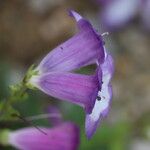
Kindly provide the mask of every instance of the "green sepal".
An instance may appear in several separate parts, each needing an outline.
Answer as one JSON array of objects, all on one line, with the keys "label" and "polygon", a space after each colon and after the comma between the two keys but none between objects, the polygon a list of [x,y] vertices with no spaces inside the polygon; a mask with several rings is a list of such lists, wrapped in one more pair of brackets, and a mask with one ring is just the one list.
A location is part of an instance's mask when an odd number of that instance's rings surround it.
[{"label": "green sepal", "polygon": [[26,87],[32,90],[36,90],[37,88],[28,81],[33,77],[31,76],[35,76],[39,74],[39,71],[35,69],[35,65],[32,65],[28,70],[26,75],[25,76],[23,80],[23,85],[24,83]]}]

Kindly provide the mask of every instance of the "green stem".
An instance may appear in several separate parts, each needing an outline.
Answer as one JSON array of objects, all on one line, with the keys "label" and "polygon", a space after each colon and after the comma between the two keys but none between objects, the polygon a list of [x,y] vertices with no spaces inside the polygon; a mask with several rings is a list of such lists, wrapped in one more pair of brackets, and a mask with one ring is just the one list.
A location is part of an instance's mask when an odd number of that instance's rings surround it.
[{"label": "green stem", "polygon": [[5,100],[1,105],[2,105],[1,108],[2,106],[0,113],[0,119],[3,120],[3,119],[6,120],[7,118],[11,118],[11,114],[14,113],[19,113],[11,106],[17,102],[17,101],[26,99],[27,95],[27,87],[22,84],[22,81],[21,83],[14,86],[11,86],[10,91],[10,96],[6,99]]},{"label": "green stem", "polygon": [[27,90],[29,87],[28,88],[28,83],[29,79],[33,76],[31,75],[36,75],[38,73],[35,69],[34,71],[34,65],[32,65],[27,72],[27,73],[23,79],[20,83],[12,86],[10,86],[10,96],[4,101],[0,103],[0,110],[1,108],[0,115],[0,119],[3,120],[3,119],[6,120],[9,118],[13,119],[11,115],[17,113],[18,115],[18,113],[12,106],[12,105],[21,100],[21,101],[27,98]]}]

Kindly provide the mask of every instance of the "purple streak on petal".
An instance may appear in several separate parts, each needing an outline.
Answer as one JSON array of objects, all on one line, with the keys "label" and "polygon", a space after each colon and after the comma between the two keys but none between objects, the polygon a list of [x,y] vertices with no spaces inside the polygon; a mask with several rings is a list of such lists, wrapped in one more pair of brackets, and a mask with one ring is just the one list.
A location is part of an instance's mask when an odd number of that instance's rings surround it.
[{"label": "purple streak on petal", "polygon": [[100,123],[101,119],[104,117],[106,117],[109,111],[110,104],[112,97],[112,88],[110,84],[110,81],[112,77],[114,70],[114,65],[112,57],[106,53],[105,53],[106,55],[104,63],[101,65],[100,66],[101,70],[102,68],[102,81],[103,83],[101,89],[98,93],[98,97],[102,98],[100,100],[97,98],[93,109],[91,114],[87,114],[86,117],[86,125],[85,123],[86,133],[89,140],[92,137]]},{"label": "purple streak on petal", "polygon": [[98,79],[96,75],[84,75],[69,73],[59,72],[61,73],[54,72],[50,73],[44,74],[38,77],[34,76],[36,77],[33,76],[31,80],[31,84],[35,86],[47,94],[57,98],[65,100],[79,105],[85,108],[87,113],[90,113],[93,108],[98,91]]},{"label": "purple streak on petal", "polygon": [[10,144],[18,149],[25,150],[66,150],[77,150],[79,143],[79,128],[75,125],[72,123],[65,123],[61,125],[54,128],[48,129],[50,128],[40,128],[43,130],[48,134],[46,135],[45,135],[38,131],[37,129],[33,128],[26,128],[15,131],[10,133],[9,138],[9,142]]},{"label": "purple streak on petal", "polygon": [[59,125],[63,122],[62,117],[61,119],[61,114],[58,108],[54,106],[48,106],[46,110],[46,112],[48,112],[50,114],[58,114],[60,117],[52,117],[48,118],[48,119],[53,126]]},{"label": "purple streak on petal", "polygon": [[110,1],[107,5],[106,4],[103,10],[102,9],[102,13],[101,18],[103,23],[106,27],[107,28],[111,30],[117,29],[120,28],[125,25],[135,16],[138,11],[139,4],[139,0],[112,0],[114,1]]},{"label": "purple streak on petal", "polygon": [[94,30],[91,24],[86,20],[80,16],[80,15],[73,11],[70,11],[74,17],[77,21],[77,24],[79,28],[79,32],[71,38],[58,46],[44,58],[40,64],[37,69],[41,71],[42,73],[54,71],[70,71],[96,62],[96,58],[100,60],[98,61],[102,63],[104,58],[104,53],[103,42],[101,38]]}]

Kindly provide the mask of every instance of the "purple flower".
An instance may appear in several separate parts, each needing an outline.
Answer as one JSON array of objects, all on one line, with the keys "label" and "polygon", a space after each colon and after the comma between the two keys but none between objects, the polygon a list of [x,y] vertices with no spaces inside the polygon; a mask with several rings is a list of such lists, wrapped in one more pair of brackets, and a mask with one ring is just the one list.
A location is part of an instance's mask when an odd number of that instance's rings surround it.
[{"label": "purple flower", "polygon": [[150,14],[149,16],[150,10],[150,1],[148,0],[105,0],[105,3],[103,0],[99,0],[99,3],[103,5],[101,17],[100,17],[104,25],[107,29],[114,30],[120,28],[124,26],[130,21],[138,14],[140,14],[142,18],[142,22],[143,22],[146,28],[150,28]]},{"label": "purple flower", "polygon": [[41,128],[47,135],[44,134],[39,131],[35,128],[25,128],[18,130],[10,132],[9,131],[8,138],[8,143],[18,149],[25,150],[77,150],[79,143],[79,130],[77,126],[72,123],[63,123],[62,125],[49,129],[51,128],[47,128],[41,127]]},{"label": "purple flower", "polygon": [[104,59],[104,51],[103,42],[101,36],[96,33],[91,24],[77,13],[73,11],[70,11],[69,15],[74,17],[77,23],[79,30],[79,32],[71,38],[62,44],[57,47],[45,57],[41,62],[37,68],[39,74],[36,76],[32,76],[29,82],[33,85],[41,90],[47,94],[60,99],[66,100],[73,103],[77,104],[85,108],[87,113],[91,112],[94,105],[99,87],[99,83],[102,77],[97,77],[97,73],[93,75],[84,75],[72,73],[68,72],[96,62],[103,63]]},{"label": "purple flower", "polygon": [[[92,26],[87,20],[83,18],[77,13],[73,11],[70,11],[70,15],[74,17],[77,23],[79,29],[79,33],[78,33],[70,39],[57,47],[44,58],[37,68],[39,74],[31,77],[29,83],[49,95],[57,98],[71,102],[80,106],[84,108],[87,114],[86,121],[86,130],[88,138],[92,136],[95,131],[97,127],[102,114],[105,116],[104,113],[107,114],[110,99],[112,94],[111,89],[111,85],[109,84],[113,71],[113,62],[111,56],[107,54],[104,50],[103,44],[102,37],[96,33]],[[97,68],[94,74],[90,75],[83,75],[75,73],[70,72],[74,70],[90,64],[95,64],[93,63],[97,64]],[[105,107],[103,106],[105,103]]]}]

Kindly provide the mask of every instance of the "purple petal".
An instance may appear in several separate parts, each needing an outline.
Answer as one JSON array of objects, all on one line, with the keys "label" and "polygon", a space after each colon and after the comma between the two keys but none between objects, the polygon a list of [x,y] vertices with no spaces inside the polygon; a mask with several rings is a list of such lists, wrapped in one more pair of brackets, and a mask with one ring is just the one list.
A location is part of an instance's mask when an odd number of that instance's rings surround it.
[{"label": "purple petal", "polygon": [[58,72],[60,73],[54,72],[50,73],[44,74],[40,76],[33,76],[31,79],[30,83],[41,90],[42,91],[51,96],[68,101],[79,105],[85,108],[86,110],[86,112],[90,113],[94,105],[96,97],[98,92],[99,84],[98,79],[96,75],[83,75],[70,73]]},{"label": "purple petal", "polygon": [[66,150],[77,150],[79,143],[79,130],[77,126],[72,123],[66,123],[51,129],[47,128],[40,128],[48,134],[46,135],[40,132],[35,128],[26,128],[22,129],[12,132],[10,132],[9,137],[9,142],[10,144],[18,149],[25,150]]},{"label": "purple petal", "polygon": [[75,18],[75,19],[77,22],[83,19],[83,17],[79,14],[76,12],[72,10],[70,10],[69,13],[70,16]]},{"label": "purple petal", "polygon": [[88,21],[83,18],[77,13],[73,11],[70,11],[70,14],[76,19],[79,30],[79,32],[71,38],[58,46],[43,59],[39,65],[37,69],[42,73],[54,71],[70,71],[96,62],[96,61],[98,58],[100,62],[103,62],[104,56],[103,42],[102,41],[101,36],[97,34],[94,30],[92,26]]},{"label": "purple petal", "polygon": [[86,125],[85,123],[87,137],[90,139],[95,132],[101,121],[102,117],[106,117],[109,111],[110,104],[112,97],[112,88],[110,84],[110,81],[112,77],[114,69],[113,60],[111,56],[106,54],[106,57],[104,62],[100,67],[102,70],[102,83],[103,81],[101,88],[102,89],[98,92],[98,96],[95,103],[94,107],[91,114],[87,114],[86,117]]},{"label": "purple petal", "polygon": [[123,26],[127,23],[135,16],[138,11],[139,4],[139,0],[111,0],[106,6],[105,4],[104,10],[103,8],[101,19],[102,17],[102,21],[107,28],[112,29],[117,29]]}]

